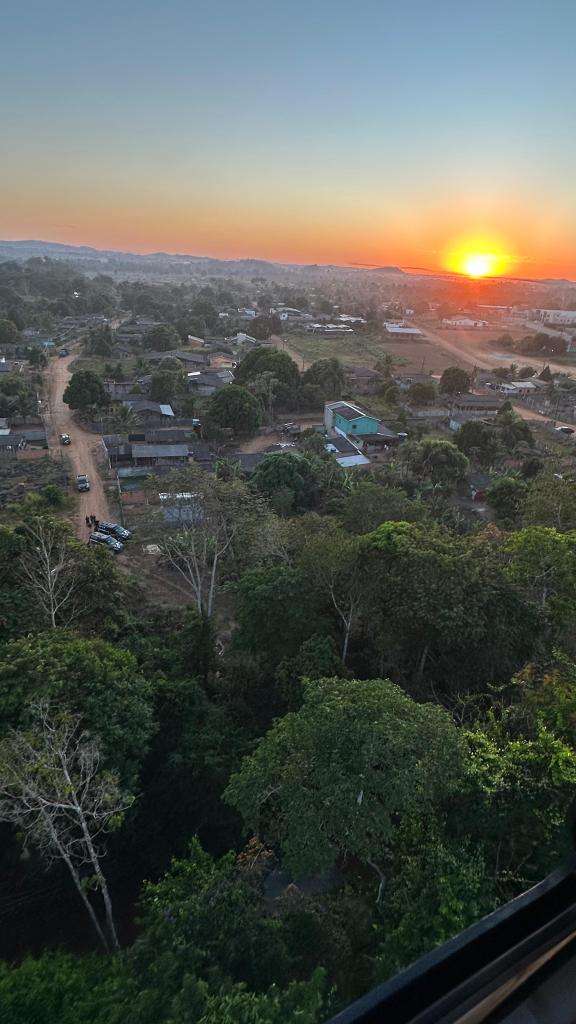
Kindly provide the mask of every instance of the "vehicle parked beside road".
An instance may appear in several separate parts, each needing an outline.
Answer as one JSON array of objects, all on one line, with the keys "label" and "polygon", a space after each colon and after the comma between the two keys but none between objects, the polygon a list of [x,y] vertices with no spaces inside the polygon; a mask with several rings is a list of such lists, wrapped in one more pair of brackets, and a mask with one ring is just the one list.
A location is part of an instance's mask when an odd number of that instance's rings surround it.
[{"label": "vehicle parked beside road", "polygon": [[131,532],[119,524],[101,521],[99,525],[99,532],[105,534],[112,536],[123,542],[128,541],[132,536]]},{"label": "vehicle parked beside road", "polygon": [[124,544],[111,535],[99,532],[95,532],[90,535],[88,543],[91,544],[104,544],[115,553],[119,553],[124,550]]}]

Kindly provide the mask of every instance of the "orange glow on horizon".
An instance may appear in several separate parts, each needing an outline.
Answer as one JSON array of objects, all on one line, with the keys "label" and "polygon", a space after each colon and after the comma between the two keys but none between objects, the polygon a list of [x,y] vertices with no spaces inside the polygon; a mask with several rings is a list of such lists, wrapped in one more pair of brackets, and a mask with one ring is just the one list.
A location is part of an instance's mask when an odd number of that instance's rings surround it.
[{"label": "orange glow on horizon", "polygon": [[510,254],[506,252],[501,244],[487,239],[468,239],[458,243],[447,251],[444,258],[444,265],[446,269],[474,279],[503,276],[509,271],[514,259]]}]

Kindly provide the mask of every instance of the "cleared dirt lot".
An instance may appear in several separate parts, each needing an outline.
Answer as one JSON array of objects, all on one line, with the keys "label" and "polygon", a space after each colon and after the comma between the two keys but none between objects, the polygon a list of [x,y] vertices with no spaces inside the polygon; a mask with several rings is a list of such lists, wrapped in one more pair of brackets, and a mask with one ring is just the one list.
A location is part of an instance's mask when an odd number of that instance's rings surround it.
[{"label": "cleared dirt lot", "polygon": [[515,338],[523,337],[529,332],[525,329],[510,329],[505,326],[484,330],[443,330],[417,324],[432,344],[443,349],[450,356],[452,365],[456,364],[468,368],[474,365],[487,370],[508,365],[513,362],[519,365],[531,365],[539,370],[548,364],[553,372],[570,373],[576,371],[576,360],[572,364],[569,360],[561,362],[541,356],[524,355],[504,350],[497,345],[497,341],[505,332]]}]

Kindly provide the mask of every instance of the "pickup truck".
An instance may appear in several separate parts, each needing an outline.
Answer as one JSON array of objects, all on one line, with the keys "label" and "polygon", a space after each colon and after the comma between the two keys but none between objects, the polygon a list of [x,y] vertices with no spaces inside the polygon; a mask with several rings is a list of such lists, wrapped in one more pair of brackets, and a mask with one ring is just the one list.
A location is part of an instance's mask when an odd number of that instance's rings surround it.
[{"label": "pickup truck", "polygon": [[90,490],[90,484],[88,476],[85,474],[77,474],[76,480],[77,490],[80,492],[86,492]]}]

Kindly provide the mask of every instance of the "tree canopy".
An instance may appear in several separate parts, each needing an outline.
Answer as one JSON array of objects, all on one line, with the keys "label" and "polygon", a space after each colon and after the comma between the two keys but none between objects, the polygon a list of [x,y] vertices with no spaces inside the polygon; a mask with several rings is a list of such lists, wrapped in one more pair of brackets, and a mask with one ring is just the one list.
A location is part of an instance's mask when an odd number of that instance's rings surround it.
[{"label": "tree canopy", "polygon": [[463,765],[458,733],[447,714],[437,707],[415,704],[400,688],[385,680],[366,681],[328,679],[305,684],[303,708],[281,719],[260,742],[254,754],[244,760],[240,773],[233,775],[226,792],[227,799],[241,812],[246,828],[280,845],[287,869],[298,878],[330,869],[339,859],[354,856],[380,873],[386,851],[393,847],[400,822],[432,812],[437,802],[448,798],[462,777]]},{"label": "tree canopy", "polygon": [[444,394],[454,395],[469,391],[471,384],[471,380],[469,374],[461,368],[457,366],[450,366],[445,369],[442,374],[439,385],[440,392]]},{"label": "tree canopy", "polygon": [[161,352],[173,350],[178,348],[180,343],[180,337],[177,331],[172,325],[161,324],[150,329],[146,334],[143,341],[144,347],[149,350]]},{"label": "tree canopy", "polygon": [[271,372],[273,376],[284,384],[294,388],[298,388],[300,381],[300,376],[298,368],[290,356],[286,353],[273,348],[261,347],[256,347],[249,352],[240,363],[236,373],[236,381],[240,384],[246,384],[264,372]]},{"label": "tree canopy", "polygon": [[442,439],[426,438],[418,442],[411,442],[404,448],[403,455],[406,462],[414,474],[423,479],[448,490],[452,489],[459,481],[463,479],[468,469],[469,463],[465,455],[450,441]]},{"label": "tree canopy", "polygon": [[98,375],[89,370],[80,370],[73,373],[67,385],[63,396],[64,402],[76,411],[87,412],[92,409],[100,408],[108,404],[108,397],[105,391],[102,381]]},{"label": "tree canopy", "polygon": [[4,650],[0,662],[0,720],[5,728],[26,726],[29,701],[44,697],[80,715],[86,727],[100,739],[108,761],[122,772],[125,777],[132,779],[143,758],[152,730],[151,687],[139,674],[134,656],[100,639],[85,639],[64,631],[53,631],[11,642]]},{"label": "tree canopy", "polygon": [[240,435],[253,433],[262,422],[262,407],[258,399],[245,388],[236,384],[231,384],[221,390],[211,398],[207,412],[207,417],[210,423],[220,428],[227,428]]}]

